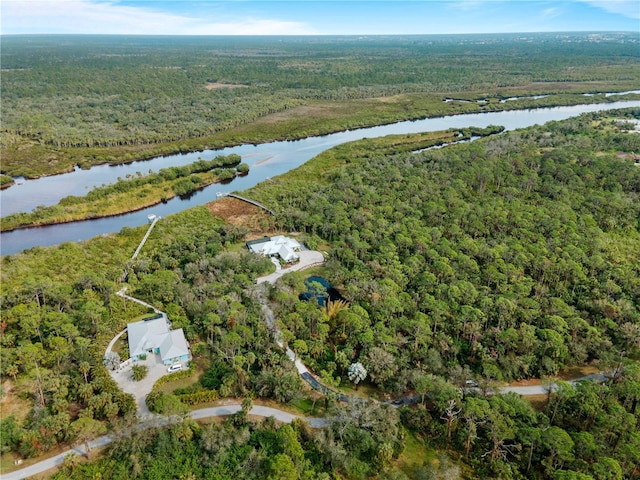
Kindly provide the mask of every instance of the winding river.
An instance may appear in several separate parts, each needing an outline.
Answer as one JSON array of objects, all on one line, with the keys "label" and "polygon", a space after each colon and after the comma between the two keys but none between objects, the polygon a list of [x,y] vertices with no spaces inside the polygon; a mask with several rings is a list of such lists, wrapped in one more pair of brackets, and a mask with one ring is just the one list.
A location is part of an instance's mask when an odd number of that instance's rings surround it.
[{"label": "winding river", "polygon": [[507,131],[564,119],[583,113],[629,107],[640,107],[640,100],[608,103],[458,115],[400,122],[393,124],[352,130],[294,141],[284,141],[255,145],[243,145],[235,147],[159,157],[151,160],[135,162],[125,165],[94,167],[88,170],[77,170],[71,173],[31,180],[21,181],[17,185],[0,192],[0,207],[3,216],[13,213],[30,211],[40,205],[54,205],[62,198],[69,195],[84,195],[93,187],[114,182],[129,175],[146,174],[150,170],[157,171],[162,168],[192,163],[199,158],[210,159],[218,155],[239,154],[251,168],[249,175],[235,178],[230,184],[215,184],[196,193],[187,199],[174,198],[166,203],[135,212],[118,216],[56,225],[17,230],[0,234],[0,251],[2,255],[13,254],[32,247],[54,245],[69,241],[81,241],[100,235],[119,231],[124,227],[131,227],[146,224],[149,213],[164,216],[216,200],[216,193],[244,190],[270,178],[287,172],[326,150],[337,145],[351,141],[394,134],[413,133],[474,126],[503,125]]}]

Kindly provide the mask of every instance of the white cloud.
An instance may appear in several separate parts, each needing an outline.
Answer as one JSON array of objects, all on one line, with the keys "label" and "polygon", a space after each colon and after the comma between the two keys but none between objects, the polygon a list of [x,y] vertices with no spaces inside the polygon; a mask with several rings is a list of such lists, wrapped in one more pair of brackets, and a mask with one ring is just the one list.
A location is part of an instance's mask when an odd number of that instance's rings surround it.
[{"label": "white cloud", "polygon": [[547,18],[551,18],[559,16],[561,13],[559,9],[555,7],[551,7],[546,9],[542,11],[542,16]]},{"label": "white cloud", "polygon": [[308,34],[316,33],[308,26],[302,23],[262,18],[247,18],[232,20],[201,18],[166,13],[149,8],[118,5],[111,2],[98,2],[87,0],[5,0],[1,2],[2,34],[41,33],[105,34],[154,34],[177,35],[235,35]]},{"label": "white cloud", "polygon": [[640,3],[636,0],[581,0],[593,6],[609,12],[623,15],[630,18],[640,19]]}]

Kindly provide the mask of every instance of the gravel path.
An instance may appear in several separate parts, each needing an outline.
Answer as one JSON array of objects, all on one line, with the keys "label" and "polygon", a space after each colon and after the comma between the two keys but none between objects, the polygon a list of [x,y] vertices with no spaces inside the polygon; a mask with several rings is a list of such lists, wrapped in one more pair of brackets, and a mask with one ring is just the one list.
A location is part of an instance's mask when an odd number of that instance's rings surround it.
[{"label": "gravel path", "polygon": [[124,368],[109,372],[120,388],[126,393],[133,395],[137,406],[137,413],[140,420],[145,420],[152,416],[146,404],[146,397],[151,391],[156,381],[164,375],[170,375],[167,371],[167,366],[162,363],[159,355],[153,354],[148,354],[146,360],[139,360],[130,365],[142,365],[147,366],[148,372],[145,378],[139,381],[134,381],[132,377],[132,367],[128,366]]}]

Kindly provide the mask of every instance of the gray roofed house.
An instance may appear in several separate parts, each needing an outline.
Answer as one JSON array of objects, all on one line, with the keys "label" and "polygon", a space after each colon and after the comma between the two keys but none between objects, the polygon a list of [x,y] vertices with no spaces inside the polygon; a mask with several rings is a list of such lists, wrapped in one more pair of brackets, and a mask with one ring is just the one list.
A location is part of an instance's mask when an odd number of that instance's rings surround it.
[{"label": "gray roofed house", "polygon": [[151,353],[158,344],[161,338],[169,332],[165,317],[151,320],[135,322],[127,325],[130,357],[136,358],[145,353]]},{"label": "gray roofed house", "polygon": [[162,317],[145,321],[141,321],[128,324],[127,328],[130,357],[137,360],[144,354],[159,354],[164,364],[169,364],[188,361],[191,357],[188,344],[185,337],[182,329],[173,330],[169,330],[166,318]]},{"label": "gray roofed house", "polygon": [[[170,363],[174,363],[174,359],[178,358],[189,357],[190,353],[189,348],[184,335],[183,329],[168,331],[159,347],[161,359],[165,364]],[[188,360],[189,358],[184,359]]]}]

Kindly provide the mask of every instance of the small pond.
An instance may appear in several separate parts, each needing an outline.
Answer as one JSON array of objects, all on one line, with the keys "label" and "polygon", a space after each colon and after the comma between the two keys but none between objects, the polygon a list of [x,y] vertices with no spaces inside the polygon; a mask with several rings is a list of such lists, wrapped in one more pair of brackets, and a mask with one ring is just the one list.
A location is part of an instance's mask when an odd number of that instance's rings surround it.
[{"label": "small pond", "polygon": [[299,300],[310,300],[314,298],[317,300],[319,306],[324,306],[327,298],[332,301],[342,300],[342,297],[336,289],[332,287],[330,283],[325,278],[318,276],[310,276],[305,280],[305,284],[307,291],[299,295]]}]

